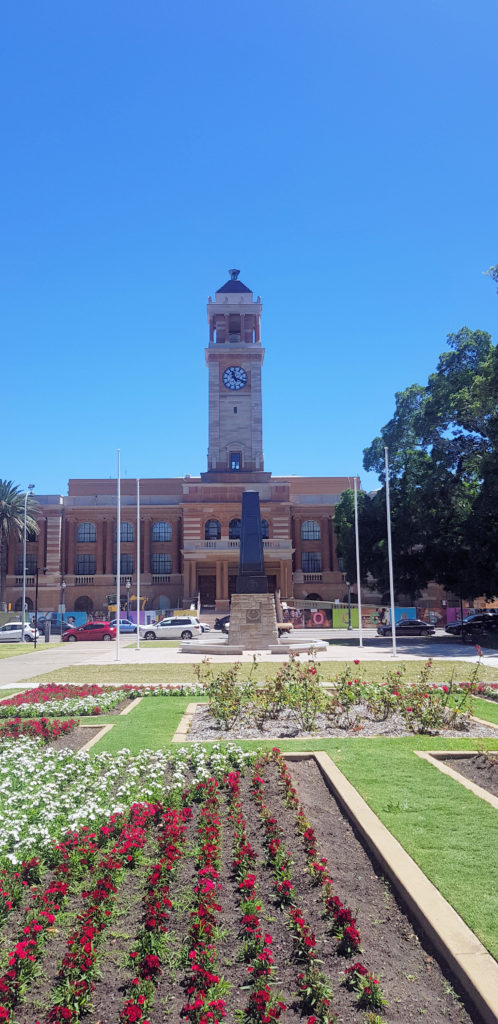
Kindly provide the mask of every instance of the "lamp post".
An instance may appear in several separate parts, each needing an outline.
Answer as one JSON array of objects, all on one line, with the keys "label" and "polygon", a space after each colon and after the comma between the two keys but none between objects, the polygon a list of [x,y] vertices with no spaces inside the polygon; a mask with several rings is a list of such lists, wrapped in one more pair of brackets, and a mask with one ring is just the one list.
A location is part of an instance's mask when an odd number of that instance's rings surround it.
[{"label": "lamp post", "polygon": [[351,615],[351,582],[348,580],[346,580],[346,584],[348,589],[348,626],[348,630],[352,630]]},{"label": "lamp post", "polygon": [[126,581],[126,613],[128,620],[129,618],[129,601],[130,597],[131,579],[128,577]]},{"label": "lamp post", "polygon": [[66,584],[65,580],[62,580],[61,585],[61,601],[60,605],[61,625],[61,642],[62,640],[63,624],[65,609],[65,594]]},{"label": "lamp post", "polygon": [[28,496],[34,488],[35,484],[29,484],[25,494],[24,505],[23,538],[23,572],[22,595],[22,619],[21,642],[24,642],[25,636],[25,617],[26,595],[26,532],[27,506]]}]

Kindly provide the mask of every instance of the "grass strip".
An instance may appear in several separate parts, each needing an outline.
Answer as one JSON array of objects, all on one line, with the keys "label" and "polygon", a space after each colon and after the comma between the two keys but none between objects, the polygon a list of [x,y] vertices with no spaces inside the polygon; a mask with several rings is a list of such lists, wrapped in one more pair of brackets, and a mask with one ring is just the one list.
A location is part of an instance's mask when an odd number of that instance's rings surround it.
[{"label": "grass strip", "polygon": [[[193,664],[186,662],[181,664],[103,665],[78,665],[62,668],[36,676],[37,683],[56,682],[99,684],[114,683],[144,685],[197,682]],[[354,665],[355,650],[349,664],[351,678],[360,678],[370,682],[379,682],[386,679],[388,673],[400,672],[405,682],[417,682],[426,659],[414,662],[368,661]],[[448,683],[453,673],[455,683],[468,682],[475,669],[475,664],[454,660],[433,660],[430,681],[436,683]],[[261,661],[253,668],[252,663],[241,663],[239,678],[244,681],[252,671],[252,678],[262,682],[275,676],[282,663]],[[348,664],[342,661],[320,662],[320,676],[324,682],[331,682],[346,670]],[[498,668],[481,665],[478,672],[478,682],[497,682]],[[224,661],[223,664],[212,664],[213,671],[229,669],[234,663]]]}]

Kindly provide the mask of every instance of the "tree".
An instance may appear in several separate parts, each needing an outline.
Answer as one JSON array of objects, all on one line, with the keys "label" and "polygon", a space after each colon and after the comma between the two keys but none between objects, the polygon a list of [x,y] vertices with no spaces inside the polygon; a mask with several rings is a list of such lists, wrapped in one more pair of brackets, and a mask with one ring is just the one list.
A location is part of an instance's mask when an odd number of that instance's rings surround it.
[{"label": "tree", "polygon": [[[498,446],[498,352],[488,333],[464,328],[447,338],[449,350],[440,356],[436,372],[431,374],[425,387],[415,384],[397,394],[394,415],[364,453],[364,469],[376,470],[385,485],[384,448],[389,447],[389,457],[393,550],[396,588],[414,596],[431,578],[462,597],[491,596],[498,591],[498,566],[496,542],[498,538],[498,491],[497,468]],[[386,571],[373,568],[377,552],[366,552],[365,573],[369,568],[380,584],[386,578]]]},{"label": "tree", "polygon": [[[10,538],[19,539],[23,536],[24,524],[24,510],[25,494],[12,481],[0,480],[0,608],[5,609],[6,605],[5,599],[7,544]],[[26,523],[27,533],[32,536],[37,536],[39,529],[35,516],[38,507],[36,502],[29,493],[27,500],[27,512]]]},{"label": "tree", "polygon": [[[488,276],[498,285],[498,263],[497,265],[492,266],[487,269],[489,270],[482,272]],[[498,287],[497,290],[498,292]]]}]

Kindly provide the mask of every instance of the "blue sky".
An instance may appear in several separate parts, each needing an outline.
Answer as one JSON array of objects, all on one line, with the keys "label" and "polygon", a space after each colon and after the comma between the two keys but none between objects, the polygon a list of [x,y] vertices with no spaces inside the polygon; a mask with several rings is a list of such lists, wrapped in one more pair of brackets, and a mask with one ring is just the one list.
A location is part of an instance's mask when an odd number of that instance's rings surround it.
[{"label": "blue sky", "polygon": [[494,0],[418,0],[417,5],[384,0],[232,3],[69,0],[40,4],[18,0],[3,9],[0,51],[2,161],[0,165],[2,393],[3,439],[0,476],[43,493],[65,493],[69,477],[114,477],[119,446],[123,477],[193,476],[206,469],[207,435],[206,303],[234,266],[263,303],[265,468],[279,475],[361,475],[364,486],[375,487],[376,477],[362,471],[362,452],[393,413],[395,391],[428,379],[449,334],[464,325],[497,333],[498,295],[483,270],[498,261],[497,154],[498,8]]}]

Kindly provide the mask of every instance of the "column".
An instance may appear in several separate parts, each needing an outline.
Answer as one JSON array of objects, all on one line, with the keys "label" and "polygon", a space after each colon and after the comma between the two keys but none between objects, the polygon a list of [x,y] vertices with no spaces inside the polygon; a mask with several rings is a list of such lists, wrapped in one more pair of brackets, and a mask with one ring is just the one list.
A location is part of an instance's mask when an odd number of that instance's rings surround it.
[{"label": "column", "polygon": [[144,573],[151,574],[151,550],[150,546],[151,542],[151,522],[150,518],[145,518],[143,522],[143,540],[144,546],[143,569]]},{"label": "column", "polygon": [[222,569],[221,590],[221,595],[220,595],[223,600],[228,600],[228,567],[228,559],[222,561],[221,565]]},{"label": "column", "polygon": [[302,549],[301,540],[301,519],[295,518],[293,523],[295,547],[294,562],[295,571],[301,571],[301,553]]},{"label": "column", "polygon": [[16,545],[13,532],[11,532],[8,547],[7,573],[11,575],[15,573]]},{"label": "column", "polygon": [[332,569],[330,544],[329,523],[329,516],[320,520],[321,533],[322,539],[322,571],[327,572]]},{"label": "column", "polygon": [[171,543],[172,573],[179,573],[179,520],[175,518],[172,522],[172,539]]},{"label": "column", "polygon": [[104,538],[103,534],[104,530],[104,522],[102,520],[96,522],[97,533],[96,546],[96,573],[99,575],[103,574]]},{"label": "column", "polygon": [[217,559],[215,569],[216,567],[216,588],[215,601],[221,599],[222,585],[222,565],[220,560]]},{"label": "column", "polygon": [[115,525],[115,520],[111,517],[106,519],[105,524],[106,529],[105,546],[105,571],[107,574],[111,574],[113,570],[113,537]]},{"label": "column", "polygon": [[46,520],[44,519],[38,520],[39,530],[37,545],[37,565],[39,570],[42,570],[45,565],[45,555],[46,533]]},{"label": "column", "polygon": [[[62,539],[62,552],[66,554],[65,563],[66,561],[67,573],[70,575],[75,574],[76,570],[76,524],[74,520],[68,520],[66,526],[65,535]],[[64,519],[62,522],[62,528],[64,531]]]}]

